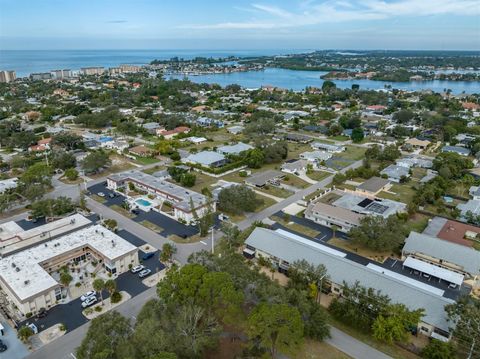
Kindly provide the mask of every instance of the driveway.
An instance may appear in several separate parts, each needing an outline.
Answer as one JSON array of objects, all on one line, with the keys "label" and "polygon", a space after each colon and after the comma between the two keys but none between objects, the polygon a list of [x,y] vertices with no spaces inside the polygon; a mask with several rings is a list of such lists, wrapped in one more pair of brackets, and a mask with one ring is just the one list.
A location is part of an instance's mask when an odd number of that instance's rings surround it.
[{"label": "driveway", "polygon": [[21,359],[27,356],[29,352],[27,348],[17,337],[17,333],[8,323],[4,318],[0,316],[0,321],[4,328],[4,335],[0,337],[0,339],[4,342],[8,349],[4,352],[0,354],[0,359]]}]

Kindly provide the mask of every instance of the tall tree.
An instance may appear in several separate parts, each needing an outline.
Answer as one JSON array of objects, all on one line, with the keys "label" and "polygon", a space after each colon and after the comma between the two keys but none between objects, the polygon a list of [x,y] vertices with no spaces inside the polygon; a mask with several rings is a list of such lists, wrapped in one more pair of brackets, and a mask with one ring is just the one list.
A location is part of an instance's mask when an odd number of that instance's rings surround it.
[{"label": "tall tree", "polygon": [[128,345],[128,341],[132,332],[132,328],[129,320],[125,318],[115,311],[111,311],[92,320],[88,332],[76,352],[76,357],[79,359],[117,359],[122,347]]},{"label": "tall tree", "polygon": [[256,307],[248,317],[247,331],[249,338],[253,341],[254,345],[267,349],[273,359],[276,357],[279,350],[293,349],[299,346],[303,338],[303,323],[299,311],[295,308],[285,304],[270,304],[262,303]]},{"label": "tall tree", "polygon": [[446,310],[449,320],[452,325],[452,331],[454,339],[458,342],[457,349],[461,357],[470,358],[480,358],[480,300],[467,296],[461,298],[455,303],[446,306]]}]

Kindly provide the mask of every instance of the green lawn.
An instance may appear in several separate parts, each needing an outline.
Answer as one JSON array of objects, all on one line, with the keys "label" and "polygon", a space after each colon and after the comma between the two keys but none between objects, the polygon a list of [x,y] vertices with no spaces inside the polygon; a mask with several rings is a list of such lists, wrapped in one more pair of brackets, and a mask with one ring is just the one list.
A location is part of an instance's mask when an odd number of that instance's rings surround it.
[{"label": "green lawn", "polygon": [[299,188],[305,188],[309,186],[310,186],[310,184],[300,178],[299,177],[292,174],[287,174],[284,179],[284,180],[280,181],[285,184]]},{"label": "green lawn", "polygon": [[147,220],[143,220],[145,221],[141,221],[140,224],[141,224],[145,227],[153,231],[158,233],[163,231],[163,228]]},{"label": "green lawn", "polygon": [[312,171],[312,172],[307,174],[307,176],[313,180],[320,181],[329,176],[332,175],[331,173],[322,171]]},{"label": "green lawn", "polygon": [[110,208],[128,218],[134,218],[135,216],[134,214],[128,211],[124,208],[118,205],[112,205]]},{"label": "green lawn", "polygon": [[353,160],[356,161],[361,159],[364,158],[365,153],[366,149],[362,147],[352,146],[346,146],[346,151],[342,152],[344,153],[339,154],[339,157],[349,160]]},{"label": "green lawn", "polygon": [[143,165],[147,165],[159,162],[161,161],[157,158],[153,157],[136,157],[136,162],[137,162]]},{"label": "green lawn", "polygon": [[383,191],[378,194],[378,197],[392,200],[399,201],[404,203],[408,203],[414,198],[416,194],[415,190],[410,183],[400,184],[395,183],[389,191],[397,194],[388,193]]},{"label": "green lawn", "polygon": [[93,199],[98,202],[103,204],[106,201],[105,198],[101,197],[96,194],[92,194],[94,195],[89,196]]},{"label": "green lawn", "polygon": [[256,189],[260,192],[266,193],[277,197],[283,198],[287,198],[294,194],[291,192],[282,188],[271,185],[267,185],[262,188],[258,188]]},{"label": "green lawn", "polygon": [[340,135],[336,136],[332,136],[328,138],[335,141],[346,141],[350,139],[348,136]]}]

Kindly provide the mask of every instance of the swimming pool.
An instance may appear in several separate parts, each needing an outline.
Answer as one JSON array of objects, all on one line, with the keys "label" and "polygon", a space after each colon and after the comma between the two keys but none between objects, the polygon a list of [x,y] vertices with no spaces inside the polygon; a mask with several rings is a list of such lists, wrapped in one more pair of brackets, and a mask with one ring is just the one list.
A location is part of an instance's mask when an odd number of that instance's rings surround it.
[{"label": "swimming pool", "polygon": [[137,199],[135,202],[139,205],[147,207],[152,205],[152,203],[142,198],[143,199]]}]

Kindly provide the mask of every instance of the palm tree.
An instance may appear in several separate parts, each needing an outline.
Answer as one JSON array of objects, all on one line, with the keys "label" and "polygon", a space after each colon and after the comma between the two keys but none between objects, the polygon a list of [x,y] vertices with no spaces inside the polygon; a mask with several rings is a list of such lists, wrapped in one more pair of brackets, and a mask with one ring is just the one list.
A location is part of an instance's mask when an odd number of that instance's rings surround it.
[{"label": "palm tree", "polygon": [[67,295],[69,292],[69,285],[73,279],[71,275],[66,271],[65,271],[60,274],[60,281],[63,286],[67,289]]},{"label": "palm tree", "polygon": [[104,280],[99,278],[100,279],[95,279],[92,284],[94,290],[100,293],[100,294],[102,305],[104,304],[103,301],[103,294],[102,292],[105,287],[105,283]]},{"label": "palm tree", "polygon": [[161,261],[164,262],[169,263],[171,260],[173,256],[176,251],[176,247],[170,243],[167,243],[163,244],[161,253],[160,258]]},{"label": "palm tree", "polygon": [[112,279],[108,279],[104,284],[105,289],[109,292],[110,296],[110,300],[111,299],[113,294],[116,290],[116,282]]}]

